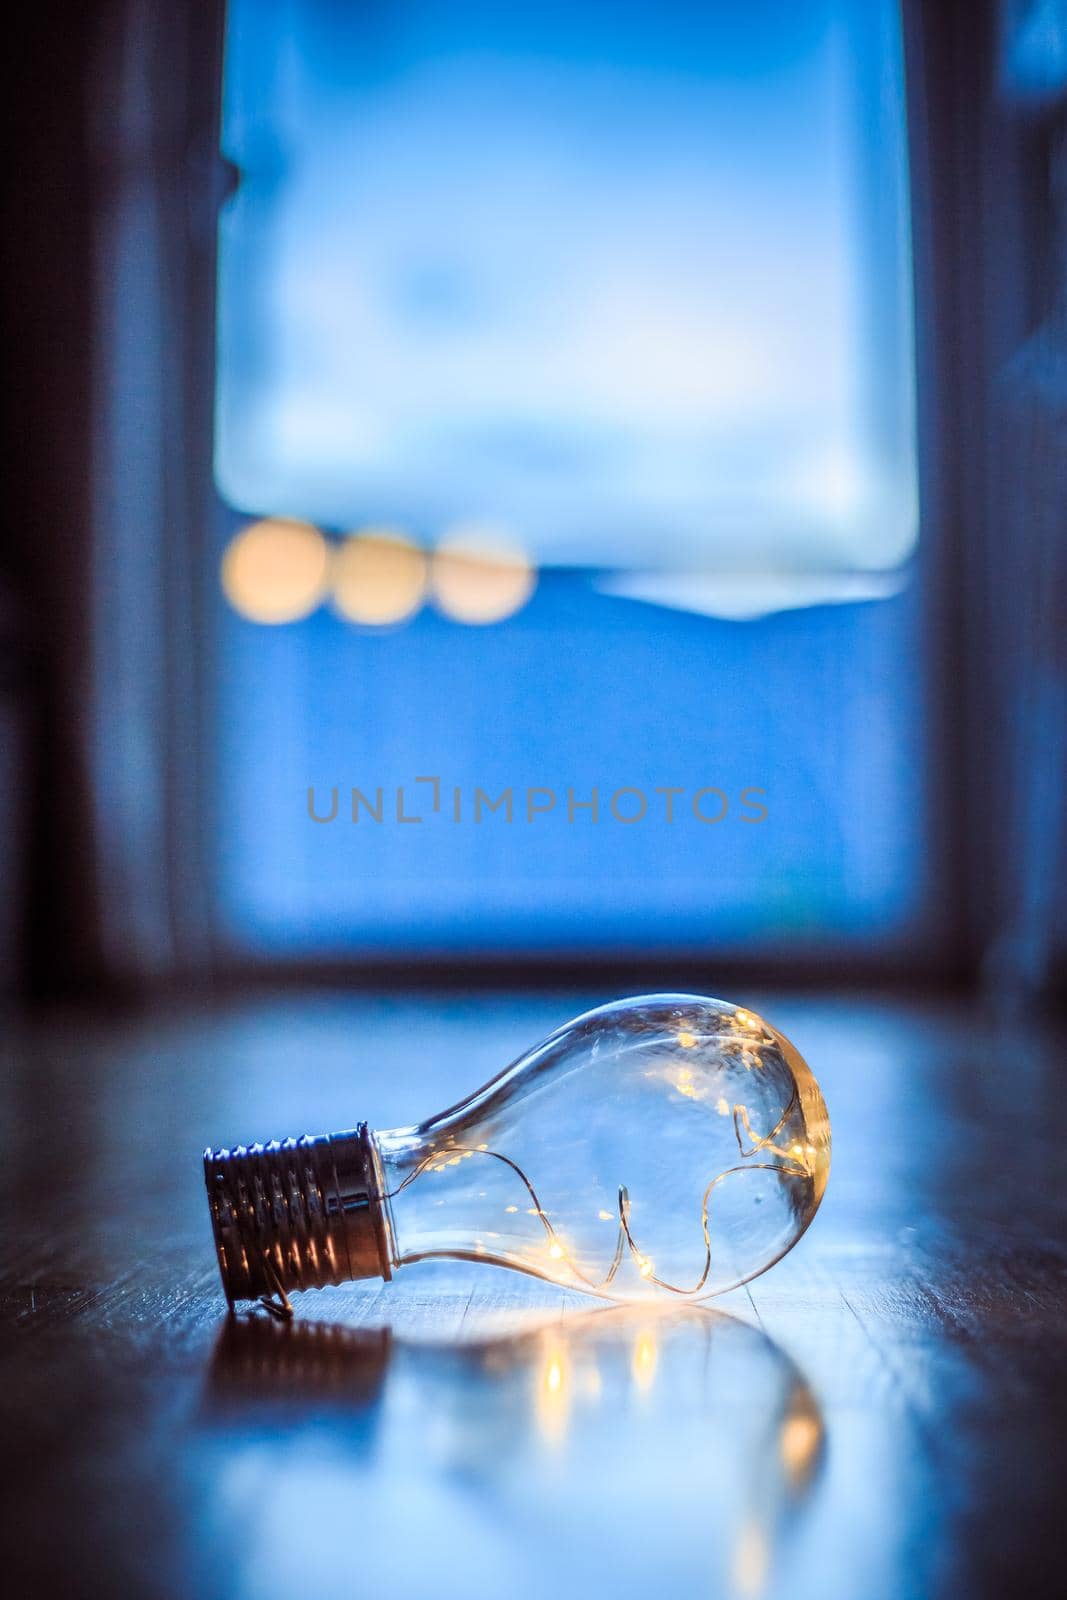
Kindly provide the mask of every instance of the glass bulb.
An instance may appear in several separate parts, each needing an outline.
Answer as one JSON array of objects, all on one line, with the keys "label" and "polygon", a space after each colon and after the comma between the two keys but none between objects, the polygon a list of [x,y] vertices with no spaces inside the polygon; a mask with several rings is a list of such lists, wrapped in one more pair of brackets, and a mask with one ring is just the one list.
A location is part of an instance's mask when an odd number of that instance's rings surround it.
[{"label": "glass bulb", "polygon": [[608,1298],[677,1297],[702,1300],[761,1274],[793,1246],[811,1221],[825,1191],[830,1161],[830,1125],[819,1085],[793,1045],[756,1013],[716,999],[667,994],[624,1000],[598,1008],[563,1026],[464,1101],[416,1126],[373,1133],[363,1123],[353,1132],[205,1152],[205,1171],[224,1286],[230,1300],[261,1297],[274,1310],[288,1311],[287,1291],[393,1272],[414,1262],[440,1258],[487,1261]]}]

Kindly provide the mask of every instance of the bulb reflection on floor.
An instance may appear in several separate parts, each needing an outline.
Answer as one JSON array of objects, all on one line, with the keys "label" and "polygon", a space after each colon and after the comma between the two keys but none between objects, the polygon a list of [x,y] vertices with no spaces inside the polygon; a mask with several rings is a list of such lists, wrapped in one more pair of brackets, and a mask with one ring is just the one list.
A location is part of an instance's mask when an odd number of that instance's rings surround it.
[{"label": "bulb reflection on floor", "polygon": [[530,1313],[528,1323],[446,1344],[306,1321],[283,1327],[257,1315],[227,1322],[215,1350],[205,1392],[203,1423],[218,1445],[211,1494],[216,1515],[251,1517],[256,1530],[234,1567],[234,1594],[251,1594],[290,1583],[305,1593],[355,1570],[363,1592],[430,1592],[442,1596],[513,1592],[561,1599],[588,1591],[628,1594],[706,1574],[706,1592],[756,1596],[769,1592],[785,1565],[816,1488],[825,1442],[820,1410],[801,1373],[783,1352],[752,1325],[704,1308],[620,1308],[568,1315]]}]

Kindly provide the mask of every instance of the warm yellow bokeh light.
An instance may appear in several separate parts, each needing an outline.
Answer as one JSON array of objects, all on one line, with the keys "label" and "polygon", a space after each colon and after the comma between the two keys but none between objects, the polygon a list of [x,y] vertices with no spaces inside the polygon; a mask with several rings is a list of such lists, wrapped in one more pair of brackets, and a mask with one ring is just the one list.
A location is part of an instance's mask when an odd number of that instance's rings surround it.
[{"label": "warm yellow bokeh light", "polygon": [[558,1444],[565,1438],[568,1427],[570,1405],[567,1358],[563,1348],[553,1343],[544,1347],[542,1364],[536,1374],[536,1385],[534,1397],[534,1407],[540,1433],[548,1444]]},{"label": "warm yellow bokeh light", "polygon": [[536,585],[536,574],[519,543],[504,530],[489,525],[463,524],[452,528],[442,539],[433,557],[431,572],[431,587],[435,604],[444,614],[457,621],[475,624],[487,624],[500,621],[515,614],[529,599]]},{"label": "warm yellow bokeh light", "polygon": [[646,1391],[651,1388],[655,1378],[658,1350],[656,1337],[653,1331],[645,1329],[639,1332],[634,1345],[631,1361],[631,1372],[635,1385],[639,1390]]},{"label": "warm yellow bokeh light", "polygon": [[368,528],[346,539],[335,556],[332,575],[332,602],[336,610],[348,620],[365,625],[384,626],[405,621],[417,612],[424,600],[427,584],[427,560],[422,551],[400,535],[389,530]]},{"label": "warm yellow bokeh light", "polygon": [[812,1411],[803,1411],[789,1416],[782,1424],[780,1435],[780,1448],[782,1464],[792,1487],[802,1487],[810,1476],[820,1448],[822,1437],[822,1429],[818,1416]]},{"label": "warm yellow bokeh light", "polygon": [[322,600],[328,583],[331,557],[329,546],[319,530],[308,523],[282,518],[269,518],[249,524],[234,536],[223,555],[220,575],[223,591],[234,610],[249,620],[265,624],[280,624],[296,621],[310,614]]}]

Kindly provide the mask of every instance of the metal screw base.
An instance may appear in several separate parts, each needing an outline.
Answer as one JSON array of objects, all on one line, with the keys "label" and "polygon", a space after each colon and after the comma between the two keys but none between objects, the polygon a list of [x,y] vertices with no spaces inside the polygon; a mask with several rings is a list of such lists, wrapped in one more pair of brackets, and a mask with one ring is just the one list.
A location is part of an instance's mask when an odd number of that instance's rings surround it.
[{"label": "metal screw base", "polygon": [[228,1302],[281,1294],[376,1276],[391,1278],[391,1253],[387,1218],[382,1203],[377,1153],[372,1131],[362,1122],[355,1131],[205,1151],[204,1170],[220,1270]]}]

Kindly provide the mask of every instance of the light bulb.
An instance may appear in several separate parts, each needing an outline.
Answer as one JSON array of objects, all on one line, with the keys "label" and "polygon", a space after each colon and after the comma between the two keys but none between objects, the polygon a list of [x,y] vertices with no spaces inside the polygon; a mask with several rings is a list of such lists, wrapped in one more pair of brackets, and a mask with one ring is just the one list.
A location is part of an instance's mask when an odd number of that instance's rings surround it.
[{"label": "light bulb", "polygon": [[288,1313],[288,1292],[380,1275],[422,1260],[445,1258],[491,1262],[603,1297],[703,1299],[754,1278],[788,1251],[809,1225],[825,1190],[830,1160],[830,1123],[818,1083],[792,1043],[752,1011],[713,999],[668,993],[620,1001],[589,1012],[560,1028],[464,1101],[416,1126],[374,1133],[364,1122],[351,1131],[205,1152],[205,1175],[223,1283],[229,1302],[255,1298]]}]

